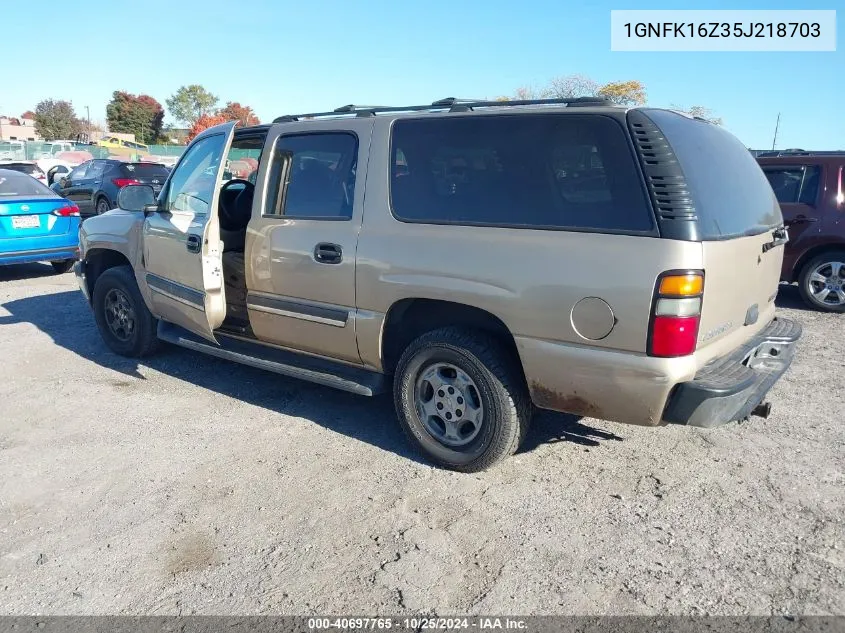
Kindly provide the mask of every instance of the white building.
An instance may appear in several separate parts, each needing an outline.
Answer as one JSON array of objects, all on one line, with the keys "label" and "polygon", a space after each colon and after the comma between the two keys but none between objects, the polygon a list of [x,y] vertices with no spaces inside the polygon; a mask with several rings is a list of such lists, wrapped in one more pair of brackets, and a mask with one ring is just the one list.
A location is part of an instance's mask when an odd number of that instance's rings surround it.
[{"label": "white building", "polygon": [[41,140],[41,137],[36,133],[34,120],[0,115],[0,140],[7,140],[30,141]]}]

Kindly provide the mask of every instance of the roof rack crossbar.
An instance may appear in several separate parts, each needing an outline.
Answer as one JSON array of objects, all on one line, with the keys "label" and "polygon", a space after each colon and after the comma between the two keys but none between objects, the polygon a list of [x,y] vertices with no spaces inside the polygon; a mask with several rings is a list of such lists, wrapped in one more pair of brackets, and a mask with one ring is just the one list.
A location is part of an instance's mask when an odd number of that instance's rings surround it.
[{"label": "roof rack crossbar", "polygon": [[582,97],[567,99],[558,98],[514,100],[510,101],[466,100],[450,97],[425,105],[401,106],[358,106],[351,104],[346,105],[329,112],[322,112],[281,116],[274,119],[273,123],[287,122],[326,117],[340,117],[346,115],[356,115],[369,116],[381,113],[388,113],[411,112],[441,110],[465,111],[477,108],[546,105],[587,106],[594,105],[614,105],[610,100],[594,97]]}]

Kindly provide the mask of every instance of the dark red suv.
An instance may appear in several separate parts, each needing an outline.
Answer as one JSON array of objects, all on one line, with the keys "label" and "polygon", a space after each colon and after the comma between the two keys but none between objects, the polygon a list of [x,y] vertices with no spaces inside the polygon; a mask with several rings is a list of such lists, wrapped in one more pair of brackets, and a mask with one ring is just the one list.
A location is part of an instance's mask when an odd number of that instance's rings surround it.
[{"label": "dark red suv", "polygon": [[786,246],[781,277],[785,282],[797,282],[802,298],[811,307],[830,312],[845,312],[845,188],[843,172],[845,165],[845,152],[813,153],[814,152],[783,153],[776,157],[758,157],[758,161],[766,175],[780,203],[785,223],[788,228],[789,240]]}]

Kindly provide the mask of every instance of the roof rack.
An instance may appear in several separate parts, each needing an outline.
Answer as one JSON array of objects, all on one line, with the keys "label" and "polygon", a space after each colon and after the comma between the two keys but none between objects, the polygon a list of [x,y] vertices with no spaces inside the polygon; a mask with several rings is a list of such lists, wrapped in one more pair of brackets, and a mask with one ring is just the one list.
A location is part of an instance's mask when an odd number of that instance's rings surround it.
[{"label": "roof rack", "polygon": [[786,157],[811,156],[841,156],[845,155],[845,151],[841,150],[819,151],[811,151],[796,149],[792,149],[788,150],[754,150],[756,158]]},{"label": "roof rack", "polygon": [[552,98],[548,99],[534,99],[503,101],[460,99],[452,97],[437,100],[430,104],[407,106],[365,106],[350,104],[339,107],[332,111],[281,116],[274,119],[273,123],[287,122],[326,117],[335,117],[347,115],[353,115],[357,117],[369,117],[381,113],[429,111],[468,112],[478,108],[552,105],[564,105],[568,107],[587,106],[600,106],[615,105],[610,101],[603,98],[589,97],[582,97],[567,99]]}]

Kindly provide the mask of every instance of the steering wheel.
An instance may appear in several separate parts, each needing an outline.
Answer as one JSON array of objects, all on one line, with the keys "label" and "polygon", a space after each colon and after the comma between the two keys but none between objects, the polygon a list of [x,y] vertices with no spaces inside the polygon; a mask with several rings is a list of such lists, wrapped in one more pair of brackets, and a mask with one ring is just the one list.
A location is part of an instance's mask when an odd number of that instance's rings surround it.
[{"label": "steering wheel", "polygon": [[254,193],[255,184],[243,179],[232,179],[225,183],[220,189],[219,218],[221,227],[226,230],[239,230],[246,227],[251,216],[252,204],[251,204]]}]

